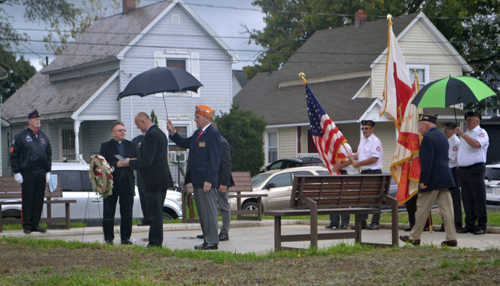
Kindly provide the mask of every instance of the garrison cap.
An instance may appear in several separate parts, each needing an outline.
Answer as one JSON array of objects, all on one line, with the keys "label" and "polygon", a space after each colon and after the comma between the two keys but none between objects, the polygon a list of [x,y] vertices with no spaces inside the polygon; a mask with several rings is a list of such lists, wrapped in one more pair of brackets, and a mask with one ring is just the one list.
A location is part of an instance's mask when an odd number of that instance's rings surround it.
[{"label": "garrison cap", "polygon": [[34,111],[28,114],[28,119],[39,118],[40,116],[40,115],[37,110],[34,110]]},{"label": "garrison cap", "polygon": [[375,125],[375,122],[371,120],[362,120],[361,123],[362,125],[366,125],[372,127],[376,126]]},{"label": "garrison cap", "polygon": [[453,129],[457,127],[457,125],[455,123],[451,122],[444,122],[442,125],[446,127],[452,128]]},{"label": "garrison cap", "polygon": [[419,119],[419,121],[425,121],[435,124],[438,116],[436,113],[436,115],[428,114],[420,114]]},{"label": "garrison cap", "polygon": [[465,114],[464,118],[466,119],[471,116],[473,116],[479,118],[481,121],[482,119],[482,117],[480,113],[476,111],[469,111],[466,113]]}]

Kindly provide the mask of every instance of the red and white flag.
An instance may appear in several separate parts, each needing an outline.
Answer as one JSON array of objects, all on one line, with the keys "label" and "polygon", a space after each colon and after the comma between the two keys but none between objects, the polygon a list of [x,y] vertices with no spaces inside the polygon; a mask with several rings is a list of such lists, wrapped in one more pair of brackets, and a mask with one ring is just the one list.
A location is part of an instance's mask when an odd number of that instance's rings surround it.
[{"label": "red and white flag", "polygon": [[409,71],[407,67],[402,53],[392,28],[392,20],[389,18],[388,29],[388,48],[386,64],[385,86],[383,96],[383,102],[380,116],[382,116],[384,112],[393,120],[398,130],[401,128],[401,120],[404,114],[408,102],[412,94],[412,90],[409,75]]},{"label": "red and white flag", "polygon": [[419,85],[417,76],[415,74],[415,79],[412,91],[413,95],[406,105],[405,110],[404,117],[402,117],[402,123],[398,138],[395,152],[392,161],[390,169],[393,177],[398,185],[398,190],[396,196],[400,206],[418,193],[418,187],[420,175],[419,146],[420,148],[420,136],[418,130],[418,115],[419,113],[415,105],[411,104],[411,100],[415,97],[419,90]]},{"label": "red and white flag", "polygon": [[340,147],[347,142],[342,133],[326,113],[308,85],[306,83],[306,96],[309,120],[310,120],[310,126],[313,139],[321,159],[329,171],[331,175],[334,175],[333,171],[336,161],[345,161],[346,159],[345,155],[339,153]]}]

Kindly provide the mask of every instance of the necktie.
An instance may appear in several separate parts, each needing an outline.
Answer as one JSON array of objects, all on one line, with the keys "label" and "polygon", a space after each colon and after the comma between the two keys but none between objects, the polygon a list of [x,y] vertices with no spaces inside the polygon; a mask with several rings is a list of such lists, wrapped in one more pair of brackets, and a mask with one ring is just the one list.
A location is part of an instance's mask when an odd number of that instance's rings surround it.
[{"label": "necktie", "polygon": [[203,132],[203,130],[200,130],[200,131],[196,140],[197,142]]}]

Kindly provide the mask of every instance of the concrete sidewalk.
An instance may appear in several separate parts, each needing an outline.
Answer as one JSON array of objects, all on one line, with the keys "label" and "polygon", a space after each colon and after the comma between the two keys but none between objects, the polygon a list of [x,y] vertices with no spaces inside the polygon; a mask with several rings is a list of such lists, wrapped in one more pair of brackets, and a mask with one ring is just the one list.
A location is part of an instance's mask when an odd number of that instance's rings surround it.
[{"label": "concrete sidewalk", "polygon": [[[264,220],[262,221],[231,221],[230,241],[219,242],[219,250],[241,253],[253,252],[258,253],[266,253],[274,250],[274,220]],[[24,237],[50,239],[59,239],[67,241],[94,242],[104,243],[102,227],[87,227],[85,228],[75,228],[68,230],[48,230],[45,234],[34,232],[30,234],[24,234],[22,230],[10,231],[3,231],[0,235],[14,237]],[[202,239],[196,239],[196,235],[201,234],[200,226],[196,223],[175,223],[173,224],[164,224],[164,246],[173,249],[193,249],[194,245],[203,243]],[[500,248],[500,228],[487,228],[488,233],[484,235],[458,234],[458,247],[474,248],[483,250],[491,247]],[[373,231],[367,230],[362,230],[362,242],[388,243],[391,241],[391,232],[388,224],[383,224],[381,229]],[[283,220],[283,234],[309,233],[309,222],[304,220]],[[138,245],[147,245],[149,226],[133,226],[131,241]],[[432,244],[438,246],[445,238],[445,232],[424,232],[421,239],[423,244]],[[344,240],[329,240],[319,241],[319,248],[325,248],[338,243],[354,244],[354,238]],[[319,221],[319,231],[324,233],[331,232],[341,232],[346,230],[328,229],[323,228],[329,221]],[[291,242],[282,244],[285,246],[309,248],[309,242]],[[115,226],[115,243],[119,244],[120,240],[119,231],[119,226]],[[405,225],[400,225],[400,234],[410,234],[402,230]],[[404,242],[400,242],[400,246],[404,246]]]}]

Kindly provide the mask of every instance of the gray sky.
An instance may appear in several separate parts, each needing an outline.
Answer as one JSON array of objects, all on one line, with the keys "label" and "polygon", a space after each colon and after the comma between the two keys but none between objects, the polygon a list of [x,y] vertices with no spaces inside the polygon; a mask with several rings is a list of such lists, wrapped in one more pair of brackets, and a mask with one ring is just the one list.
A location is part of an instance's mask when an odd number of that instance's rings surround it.
[{"label": "gray sky", "polygon": [[[251,6],[252,0],[184,0],[199,15],[224,42],[240,56],[241,62],[233,65],[233,69],[241,69],[243,66],[252,65],[255,57],[262,48],[253,44],[247,45],[248,39],[247,34],[241,34],[246,30],[239,24],[246,24],[250,30],[254,29],[258,30],[262,30],[265,26],[263,19],[264,14],[261,13],[259,7]],[[41,70],[40,60],[48,56],[50,62],[54,58],[45,48],[43,43],[37,42],[43,40],[43,36],[47,34],[46,32],[25,30],[26,29],[44,29],[45,27],[32,23],[26,23],[23,16],[24,12],[23,7],[4,7],[8,14],[14,17],[13,27],[17,29],[21,33],[28,33],[32,41],[16,48],[20,52],[33,63],[32,64],[37,70]],[[145,6],[159,2],[158,0],[141,0],[140,6]],[[77,5],[81,5],[82,1],[74,0],[69,0]],[[224,38],[226,37],[245,37],[243,38]],[[232,7],[230,8],[220,8],[222,7]]]}]

